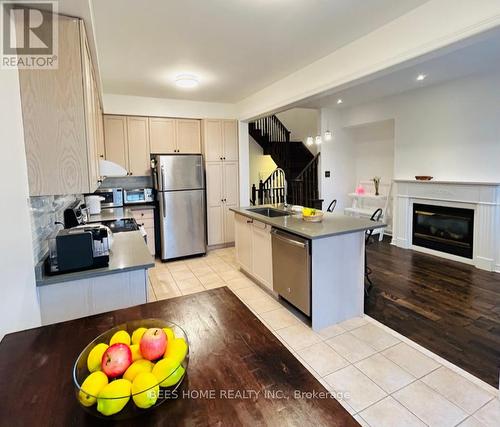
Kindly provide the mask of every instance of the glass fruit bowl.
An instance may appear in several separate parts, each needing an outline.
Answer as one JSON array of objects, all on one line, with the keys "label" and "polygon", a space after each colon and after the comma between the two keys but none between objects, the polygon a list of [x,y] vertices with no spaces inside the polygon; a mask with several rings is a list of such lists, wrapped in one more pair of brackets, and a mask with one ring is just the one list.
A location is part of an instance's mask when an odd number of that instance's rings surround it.
[{"label": "glass fruit bowl", "polygon": [[97,417],[116,420],[130,418],[144,413],[177,396],[176,392],[186,375],[189,359],[189,344],[185,331],[177,324],[159,319],[133,320],[116,326],[100,335],[86,346],[75,362],[73,370],[73,379],[77,401],[84,410]]}]

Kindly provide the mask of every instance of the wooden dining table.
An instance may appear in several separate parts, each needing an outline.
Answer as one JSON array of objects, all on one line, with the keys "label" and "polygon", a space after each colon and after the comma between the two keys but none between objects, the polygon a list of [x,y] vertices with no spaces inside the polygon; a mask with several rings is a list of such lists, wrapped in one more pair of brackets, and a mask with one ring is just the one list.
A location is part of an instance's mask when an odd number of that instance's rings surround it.
[{"label": "wooden dining table", "polygon": [[135,418],[116,422],[117,425],[176,426],[359,426],[357,422],[325,388],[227,287],[223,287],[176,298],[146,304],[9,334],[0,341],[0,426],[62,426],[109,425],[110,421],[96,418],[84,411],[77,402],[72,376],[74,362],[84,347],[98,335],[118,324],[137,319],[158,318],[176,323],[185,330],[190,343],[190,358],[186,377],[179,390],[179,396]]}]

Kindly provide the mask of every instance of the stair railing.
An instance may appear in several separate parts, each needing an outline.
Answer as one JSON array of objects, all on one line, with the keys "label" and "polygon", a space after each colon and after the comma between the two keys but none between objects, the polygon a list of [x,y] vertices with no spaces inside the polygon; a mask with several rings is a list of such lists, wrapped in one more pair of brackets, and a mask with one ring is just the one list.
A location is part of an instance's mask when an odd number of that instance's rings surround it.
[{"label": "stair railing", "polygon": [[297,178],[290,180],[291,195],[291,203],[297,205],[309,207],[318,207],[319,197],[319,178],[318,174],[320,153],[318,153],[304,168],[297,177]]},{"label": "stair railing", "polygon": [[256,120],[256,121],[250,123],[250,131],[259,131],[263,142],[290,142],[290,132],[285,126],[278,118],[276,115],[271,115]]},{"label": "stair railing", "polygon": [[276,168],[265,181],[260,180],[258,187],[258,189],[255,184],[252,185],[251,194],[251,205],[274,204],[284,203],[285,199],[285,174],[283,170],[279,168]]}]

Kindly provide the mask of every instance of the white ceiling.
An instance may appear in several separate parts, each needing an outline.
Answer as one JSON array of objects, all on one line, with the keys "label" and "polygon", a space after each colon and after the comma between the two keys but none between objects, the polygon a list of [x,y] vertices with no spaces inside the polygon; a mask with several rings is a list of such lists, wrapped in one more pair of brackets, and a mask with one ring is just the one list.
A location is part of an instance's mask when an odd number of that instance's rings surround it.
[{"label": "white ceiling", "polygon": [[[459,78],[478,73],[500,71],[500,29],[481,35],[474,40],[470,40],[465,46],[455,47],[451,46],[444,51],[436,51],[424,58],[420,58],[407,64],[399,64],[396,70],[385,70],[382,76],[370,78],[363,82],[351,82],[348,88],[331,91],[316,96],[311,99],[294,104],[295,107],[318,108],[326,107],[347,108],[372,101],[377,99]],[[420,74],[425,74],[426,78],[422,81],[416,81],[416,77]],[[339,97],[343,101],[341,105],[336,104]]]},{"label": "white ceiling", "polygon": [[[104,92],[109,93],[218,102],[236,102],[408,12],[428,0],[146,0],[92,0],[100,70]],[[173,80],[178,73],[194,73],[199,76],[200,86],[194,90],[183,90],[175,87]]]}]

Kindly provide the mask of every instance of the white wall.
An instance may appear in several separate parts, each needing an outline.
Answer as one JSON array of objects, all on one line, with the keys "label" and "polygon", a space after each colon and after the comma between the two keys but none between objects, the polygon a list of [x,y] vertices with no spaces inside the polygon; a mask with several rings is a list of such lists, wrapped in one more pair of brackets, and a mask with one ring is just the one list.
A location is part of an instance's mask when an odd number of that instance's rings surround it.
[{"label": "white wall", "polygon": [[0,250],[0,339],[7,333],[40,325],[40,315],[35,284],[30,221],[28,206],[28,184],[19,83],[17,71],[13,70],[0,70],[0,139],[4,153],[0,158],[0,192],[4,199],[4,204],[0,212],[0,221],[3,225]]},{"label": "white wall", "polygon": [[264,155],[262,147],[251,137],[249,137],[249,163],[250,185],[255,184],[257,188],[260,180],[265,180],[277,167],[276,163],[273,160],[270,155]]},{"label": "white wall", "polygon": [[138,115],[149,116],[172,117],[197,118],[222,118],[233,119],[237,118],[236,110],[234,104],[194,101],[173,99],[144,97],[112,94],[103,94],[104,113],[109,114]]},{"label": "white wall", "polygon": [[319,119],[320,113],[318,109],[304,108],[294,108],[275,114],[279,119],[291,133],[290,137],[292,141],[301,141],[305,143],[308,136],[316,136],[319,132]]},{"label": "white wall", "polygon": [[349,138],[346,134],[346,127],[391,119],[395,121],[394,178],[413,179],[415,175],[432,175],[437,180],[500,182],[500,74],[496,72],[488,74],[470,76],[441,84],[411,91],[348,109],[331,108],[322,110],[322,123],[329,123],[334,133],[333,141],[324,143],[322,147],[322,170],[337,169],[338,177],[333,173],[334,179],[323,179],[322,186],[323,196],[327,201],[332,195],[349,191],[352,186],[352,174],[340,168],[339,159],[349,155]]}]

